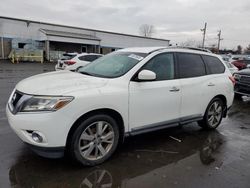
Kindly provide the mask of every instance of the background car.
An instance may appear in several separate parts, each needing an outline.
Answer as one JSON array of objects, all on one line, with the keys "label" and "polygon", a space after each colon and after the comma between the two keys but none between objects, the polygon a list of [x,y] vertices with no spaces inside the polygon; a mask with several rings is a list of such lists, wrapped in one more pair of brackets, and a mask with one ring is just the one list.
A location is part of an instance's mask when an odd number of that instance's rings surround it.
[{"label": "background car", "polygon": [[230,62],[234,65],[240,70],[247,68],[249,68],[250,66],[250,57],[248,56],[234,56],[236,57],[232,57],[229,62]]},{"label": "background car", "polygon": [[230,58],[231,56],[227,54],[219,54],[222,58],[224,61],[229,62],[230,60]]},{"label": "background car", "polygon": [[250,70],[248,69],[244,69],[246,70],[242,70],[235,73],[234,76],[236,82],[234,92],[235,90],[235,95],[238,99],[239,98],[242,96],[250,96]]},{"label": "background car", "polygon": [[59,60],[58,61],[57,65],[55,66],[55,70],[68,70],[75,71],[77,68],[82,67],[99,58],[103,56],[102,54],[90,53],[83,53],[79,54],[73,53],[66,53],[68,54],[64,54],[64,56]]},{"label": "background car", "polygon": [[245,63],[243,59],[238,59],[240,60],[235,60],[231,61],[231,65],[232,64],[238,68],[240,70],[247,68],[247,64]]},{"label": "background car", "polygon": [[232,74],[233,74],[238,71],[239,71],[239,69],[231,63],[226,61],[225,62],[225,63],[229,69]]},{"label": "background car", "polygon": [[64,69],[62,68],[64,63],[64,61],[70,60],[74,58],[74,57],[78,55],[78,53],[64,53],[62,57],[58,60],[57,65],[55,67],[56,70],[60,70]]}]

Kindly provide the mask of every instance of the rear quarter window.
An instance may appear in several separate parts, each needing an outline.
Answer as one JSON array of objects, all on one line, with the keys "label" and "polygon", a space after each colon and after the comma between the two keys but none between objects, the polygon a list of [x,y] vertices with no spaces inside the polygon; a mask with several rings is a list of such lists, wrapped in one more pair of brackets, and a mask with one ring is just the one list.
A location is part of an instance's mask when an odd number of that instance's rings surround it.
[{"label": "rear quarter window", "polygon": [[177,57],[179,70],[179,77],[182,78],[189,78],[202,76],[206,75],[206,70],[205,65],[200,55],[196,54],[186,53],[177,53]]},{"label": "rear quarter window", "polygon": [[206,55],[202,55],[202,59],[203,58],[206,65],[208,69],[207,73],[210,74],[220,74],[225,72],[225,67],[223,63],[216,57]]}]

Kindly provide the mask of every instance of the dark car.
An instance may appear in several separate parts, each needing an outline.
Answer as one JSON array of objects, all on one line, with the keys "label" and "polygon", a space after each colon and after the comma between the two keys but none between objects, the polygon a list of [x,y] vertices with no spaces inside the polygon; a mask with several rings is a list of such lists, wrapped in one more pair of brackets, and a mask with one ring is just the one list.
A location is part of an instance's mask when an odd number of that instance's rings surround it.
[{"label": "dark car", "polygon": [[235,66],[240,70],[244,69],[248,67],[250,67],[250,56],[246,56],[244,57],[233,57],[231,63]]},{"label": "dark car", "polygon": [[236,80],[235,89],[235,95],[236,97],[240,97],[244,95],[249,96],[250,96],[250,69],[245,69],[240,71],[239,71],[234,74],[235,82]]},{"label": "dark car", "polygon": [[240,70],[247,68],[247,64],[245,60],[241,59],[243,60],[237,60],[230,62]]}]

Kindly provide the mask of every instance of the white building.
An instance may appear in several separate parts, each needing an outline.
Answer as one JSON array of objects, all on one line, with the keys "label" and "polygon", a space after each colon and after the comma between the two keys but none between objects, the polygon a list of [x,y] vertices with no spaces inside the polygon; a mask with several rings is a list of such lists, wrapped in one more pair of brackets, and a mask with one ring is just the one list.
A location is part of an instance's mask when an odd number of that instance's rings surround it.
[{"label": "white building", "polygon": [[81,52],[96,52],[100,53],[105,54],[120,48],[130,47],[151,46],[168,46],[170,41],[165,39],[151,38],[126,34],[90,29],[70,26],[55,24],[47,23],[36,21],[13,18],[5,17],[0,17],[0,35],[1,39],[0,44],[0,57],[5,58],[9,55],[11,49],[17,49],[24,48],[25,45],[31,46],[31,47],[44,50],[46,58],[49,59],[50,51]]}]

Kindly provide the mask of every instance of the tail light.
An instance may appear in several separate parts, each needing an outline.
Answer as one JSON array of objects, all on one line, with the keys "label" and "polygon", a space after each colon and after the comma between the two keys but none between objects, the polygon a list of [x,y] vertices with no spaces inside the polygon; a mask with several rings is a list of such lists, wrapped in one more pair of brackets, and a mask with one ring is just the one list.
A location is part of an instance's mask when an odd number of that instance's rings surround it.
[{"label": "tail light", "polygon": [[232,82],[234,86],[236,82],[234,77],[233,76],[229,76],[229,78]]},{"label": "tail light", "polygon": [[70,61],[65,61],[64,64],[71,65],[75,64],[77,62],[73,61],[69,60]]}]

